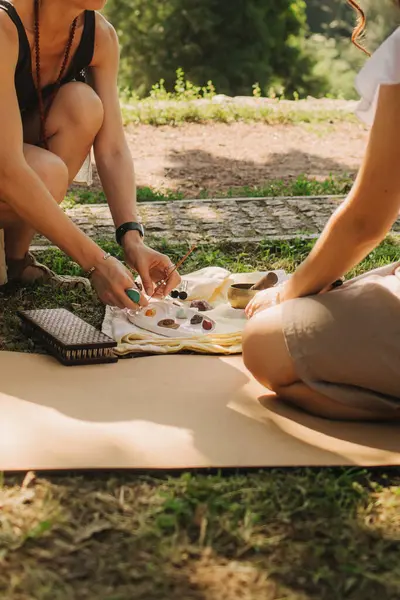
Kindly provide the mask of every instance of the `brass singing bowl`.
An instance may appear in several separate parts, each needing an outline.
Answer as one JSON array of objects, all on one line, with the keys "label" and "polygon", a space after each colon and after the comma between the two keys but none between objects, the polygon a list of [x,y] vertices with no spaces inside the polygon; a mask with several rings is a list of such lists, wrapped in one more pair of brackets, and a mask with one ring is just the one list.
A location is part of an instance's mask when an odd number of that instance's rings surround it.
[{"label": "brass singing bowl", "polygon": [[228,300],[232,307],[236,309],[245,309],[249,303],[252,298],[257,294],[257,290],[253,290],[249,289],[255,284],[249,283],[244,283],[240,284],[232,284],[228,290]]}]

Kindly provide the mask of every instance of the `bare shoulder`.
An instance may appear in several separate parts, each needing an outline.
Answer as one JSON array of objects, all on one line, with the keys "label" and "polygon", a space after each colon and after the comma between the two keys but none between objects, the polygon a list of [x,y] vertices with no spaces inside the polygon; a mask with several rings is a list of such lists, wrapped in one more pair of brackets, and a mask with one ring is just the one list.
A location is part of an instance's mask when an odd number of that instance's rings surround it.
[{"label": "bare shoulder", "polygon": [[14,24],[4,10],[0,10],[0,40],[1,62],[5,61],[14,65],[18,57],[19,47],[19,43],[18,32]]},{"label": "bare shoulder", "polygon": [[100,66],[109,61],[114,59],[119,56],[119,45],[118,36],[115,29],[109,21],[104,16],[99,13],[96,13],[96,31],[94,56],[93,59],[92,66]]}]

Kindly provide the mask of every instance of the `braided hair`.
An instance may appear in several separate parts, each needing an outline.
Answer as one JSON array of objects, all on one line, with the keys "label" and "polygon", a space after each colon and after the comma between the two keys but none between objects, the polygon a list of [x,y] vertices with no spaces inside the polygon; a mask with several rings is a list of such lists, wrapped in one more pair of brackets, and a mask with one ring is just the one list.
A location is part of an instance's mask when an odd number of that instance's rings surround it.
[{"label": "braided hair", "polygon": [[[353,31],[352,36],[352,41],[355,46],[361,50],[370,57],[370,54],[366,48],[361,44],[359,40],[365,31],[366,27],[366,18],[365,13],[363,10],[355,0],[347,0],[347,3],[356,11],[357,15],[357,22],[356,26]],[[393,0],[396,5],[400,8],[400,0]]]}]

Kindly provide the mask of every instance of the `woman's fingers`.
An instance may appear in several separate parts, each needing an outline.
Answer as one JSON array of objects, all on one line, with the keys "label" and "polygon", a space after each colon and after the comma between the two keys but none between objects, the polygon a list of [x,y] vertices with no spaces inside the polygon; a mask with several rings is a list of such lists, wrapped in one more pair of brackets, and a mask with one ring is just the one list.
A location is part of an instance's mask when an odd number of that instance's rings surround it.
[{"label": "woman's fingers", "polygon": [[255,299],[253,298],[249,303],[246,308],[245,311],[246,316],[250,319],[252,315],[254,310],[255,304]]},{"label": "woman's fingers", "polygon": [[174,271],[171,275],[167,282],[163,291],[163,296],[168,296],[172,290],[177,288],[180,284],[181,282],[181,278],[178,272]]}]

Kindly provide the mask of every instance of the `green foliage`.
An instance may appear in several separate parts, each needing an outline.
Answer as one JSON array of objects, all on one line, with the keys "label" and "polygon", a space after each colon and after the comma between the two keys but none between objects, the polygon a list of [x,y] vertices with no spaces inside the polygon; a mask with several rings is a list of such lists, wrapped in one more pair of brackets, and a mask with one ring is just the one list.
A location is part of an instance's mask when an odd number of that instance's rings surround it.
[{"label": "green foliage", "polygon": [[[314,59],[305,53],[304,40],[307,30],[304,0],[276,0],[269,2],[262,0],[232,0],[228,3],[213,0],[109,0],[106,9],[106,14],[118,31],[122,47],[121,84],[143,95],[150,91],[154,82],[162,80],[160,89],[153,90],[158,94],[165,89],[171,91],[174,87],[176,68],[182,68],[190,81],[200,88],[211,80],[220,92],[231,95],[248,94],[254,83],[258,81],[257,90],[265,93],[272,87],[283,87],[290,94],[296,91],[302,96],[316,88],[311,67]],[[190,94],[193,90],[185,88],[177,91]],[[206,87],[205,95],[211,90]]]},{"label": "green foliage", "polygon": [[[307,5],[307,18],[312,35],[306,40],[306,49],[310,56],[317,56],[318,60],[312,68],[312,77],[322,83],[318,94],[337,98],[356,99],[357,95],[354,85],[355,77],[368,57],[351,44],[351,34],[356,21],[354,12],[344,0],[327,0],[323,3],[319,0],[308,0]],[[399,12],[391,0],[382,0],[378,3],[374,0],[361,0],[360,4],[363,8],[367,17],[367,29],[362,43],[372,53],[392,32],[399,23]]]},{"label": "green foliage", "polygon": [[[149,100],[192,100],[200,98],[212,98],[216,92],[229,95],[237,95],[303,97],[307,96],[356,99],[354,80],[367,56],[351,44],[351,33],[355,23],[355,13],[345,0],[307,0],[281,0],[273,2],[262,0],[232,0],[230,4],[208,0],[109,0],[105,12],[118,31],[122,49],[120,82],[130,100],[149,95]],[[369,21],[364,42],[371,53],[399,24],[399,12],[391,0],[360,0]],[[182,107],[186,121],[203,122],[204,107]],[[152,113],[144,122],[159,124],[151,109],[160,114],[160,107],[149,106],[145,113]],[[223,111],[220,121],[230,122],[230,116]],[[171,123],[169,115],[163,114],[162,123]],[[220,108],[212,109],[214,120]]]},{"label": "green foliage", "polygon": [[[144,124],[156,126],[171,125],[180,125],[187,122],[198,123],[220,122],[228,124],[236,122],[259,122],[271,125],[279,124],[353,122],[358,121],[353,113],[343,106],[327,106],[323,103],[311,107],[299,101],[299,94],[295,91],[291,102],[283,102],[291,98],[285,96],[282,89],[270,88],[268,97],[275,102],[269,102],[264,99],[260,102],[248,103],[248,99],[235,101],[225,100],[212,101],[216,90],[210,81],[207,86],[201,88],[184,79],[183,70],[178,70],[175,87],[178,91],[168,92],[165,87],[165,80],[161,79],[158,84],[153,85],[149,97],[140,100],[137,95],[125,87],[121,94],[122,110],[124,124]],[[261,95],[261,89],[259,84],[253,84],[253,96],[256,101]],[[180,90],[177,84],[180,81],[184,83]]]}]

